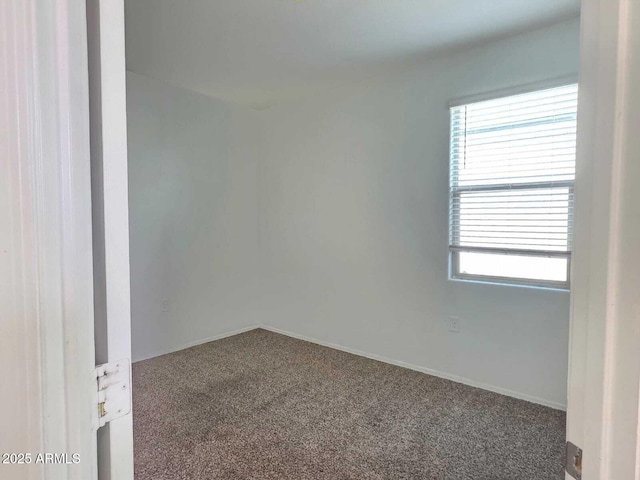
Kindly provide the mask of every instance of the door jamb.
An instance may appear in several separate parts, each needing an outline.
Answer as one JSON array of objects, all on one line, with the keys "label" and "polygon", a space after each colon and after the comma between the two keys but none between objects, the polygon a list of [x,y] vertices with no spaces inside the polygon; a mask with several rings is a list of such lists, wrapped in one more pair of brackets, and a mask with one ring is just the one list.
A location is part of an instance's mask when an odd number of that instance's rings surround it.
[{"label": "door jamb", "polygon": [[640,10],[637,3],[629,0],[582,0],[581,31],[580,90],[579,94],[574,255],[572,278],[570,346],[568,390],[567,439],[583,449],[582,478],[588,480],[640,479],[638,421],[640,365],[640,334],[636,325],[640,322],[640,308],[636,302],[640,281],[630,244],[640,233],[640,215],[634,215],[634,208],[640,201],[637,191],[638,169],[634,166],[640,153],[636,130],[639,124],[640,97],[630,86],[640,84],[640,43],[637,31],[640,24]]}]

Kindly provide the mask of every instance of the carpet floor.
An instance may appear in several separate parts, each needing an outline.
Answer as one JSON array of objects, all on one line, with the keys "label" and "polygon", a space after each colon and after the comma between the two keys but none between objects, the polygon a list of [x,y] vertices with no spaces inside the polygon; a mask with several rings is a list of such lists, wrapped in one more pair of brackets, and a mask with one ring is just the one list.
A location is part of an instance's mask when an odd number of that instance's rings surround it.
[{"label": "carpet floor", "polygon": [[565,416],[563,412],[259,329],[133,364],[133,377],[135,476],[136,480],[215,479],[384,479],[563,480],[562,462],[565,432]]}]

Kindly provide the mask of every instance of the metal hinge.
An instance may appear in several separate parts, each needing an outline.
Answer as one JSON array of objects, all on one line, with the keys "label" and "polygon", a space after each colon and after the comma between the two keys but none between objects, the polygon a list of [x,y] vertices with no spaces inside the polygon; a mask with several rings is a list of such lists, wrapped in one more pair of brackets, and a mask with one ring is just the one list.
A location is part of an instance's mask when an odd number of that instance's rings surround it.
[{"label": "metal hinge", "polygon": [[577,480],[581,480],[582,466],[582,458],[583,454],[582,449],[570,442],[566,442],[565,451],[565,469],[567,473]]},{"label": "metal hinge", "polygon": [[104,364],[97,366],[94,372],[95,376],[97,391],[97,407],[96,428],[102,427],[110,421],[128,414],[131,410],[130,367],[130,359],[124,359],[119,361]]}]

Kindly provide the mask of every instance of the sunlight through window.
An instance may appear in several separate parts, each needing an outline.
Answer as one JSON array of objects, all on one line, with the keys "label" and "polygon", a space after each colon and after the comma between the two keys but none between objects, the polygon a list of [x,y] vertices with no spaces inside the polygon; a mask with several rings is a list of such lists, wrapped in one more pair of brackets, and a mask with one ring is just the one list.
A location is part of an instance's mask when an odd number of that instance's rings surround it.
[{"label": "sunlight through window", "polygon": [[451,273],[453,278],[458,278],[549,286],[568,287],[571,252],[577,109],[577,84],[451,107],[450,186],[450,231]]}]

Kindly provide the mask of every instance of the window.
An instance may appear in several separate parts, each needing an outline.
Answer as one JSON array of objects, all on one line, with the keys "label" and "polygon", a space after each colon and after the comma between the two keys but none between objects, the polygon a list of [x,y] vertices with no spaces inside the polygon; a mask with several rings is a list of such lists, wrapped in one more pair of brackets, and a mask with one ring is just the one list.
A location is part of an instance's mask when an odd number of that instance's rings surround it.
[{"label": "window", "polygon": [[450,249],[452,278],[568,288],[571,256],[577,101],[577,84],[451,107],[450,182]]}]

